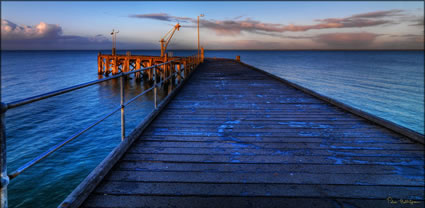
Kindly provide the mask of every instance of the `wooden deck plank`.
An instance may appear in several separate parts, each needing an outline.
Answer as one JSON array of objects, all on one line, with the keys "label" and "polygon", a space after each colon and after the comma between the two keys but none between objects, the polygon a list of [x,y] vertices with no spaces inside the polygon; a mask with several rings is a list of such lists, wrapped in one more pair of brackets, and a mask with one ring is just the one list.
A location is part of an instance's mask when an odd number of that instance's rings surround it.
[{"label": "wooden deck plank", "polygon": [[120,182],[110,181],[112,182],[103,184],[94,192],[99,194],[118,195],[167,195],[169,196],[186,189],[185,195],[190,196],[225,196],[222,194],[226,192],[226,196],[240,196],[253,197],[257,196],[284,197],[322,197],[324,189],[329,197],[364,198],[363,192],[369,193],[366,199],[380,199],[385,200],[388,196],[388,192],[404,198],[411,196],[420,199],[424,197],[421,194],[421,187],[408,187],[386,186],[373,186],[351,185],[347,186],[333,185],[319,185],[305,184],[301,185],[277,184],[218,184],[190,183],[154,183],[148,182],[144,183],[124,182]]},{"label": "wooden deck plank", "polygon": [[[273,164],[257,163],[253,164],[245,163],[200,163],[184,162],[180,163],[166,162],[127,161],[123,161],[117,165],[114,170],[143,171],[158,171],[191,172],[237,172],[252,173],[250,172],[259,173],[314,173],[318,174],[323,173],[346,174],[344,173],[359,174],[388,175],[397,173],[398,174],[409,176],[422,176],[424,172],[423,166],[400,166],[390,165],[356,164],[342,164],[338,165],[330,164],[305,164],[300,163],[290,164]],[[403,173],[399,171],[403,169]]]},{"label": "wooden deck plank", "polygon": [[408,207],[421,207],[424,203],[424,146],[388,129],[373,123],[270,77],[233,61],[209,61],[195,73],[178,94],[135,142],[84,203],[85,207],[269,207],[388,207],[388,198],[416,201]]}]

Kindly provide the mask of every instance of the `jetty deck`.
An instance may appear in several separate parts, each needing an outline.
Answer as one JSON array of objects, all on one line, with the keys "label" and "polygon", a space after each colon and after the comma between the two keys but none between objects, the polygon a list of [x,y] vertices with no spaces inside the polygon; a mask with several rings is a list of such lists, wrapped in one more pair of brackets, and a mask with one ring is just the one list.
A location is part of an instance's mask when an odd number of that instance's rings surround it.
[{"label": "jetty deck", "polygon": [[424,145],[413,141],[406,137],[293,87],[260,71],[235,61],[209,59],[197,69],[172,99],[134,142],[83,202],[81,207],[402,207],[422,207],[424,203]]}]

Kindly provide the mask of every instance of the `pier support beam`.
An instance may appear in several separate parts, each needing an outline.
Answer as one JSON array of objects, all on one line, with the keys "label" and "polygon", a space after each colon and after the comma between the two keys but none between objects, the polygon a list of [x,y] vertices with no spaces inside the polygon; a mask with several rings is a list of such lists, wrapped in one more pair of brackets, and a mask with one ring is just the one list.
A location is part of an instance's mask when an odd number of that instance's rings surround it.
[{"label": "pier support beam", "polygon": [[129,51],[126,52],[126,58],[125,56],[124,62],[122,68],[122,72],[126,72],[130,71],[130,60],[131,52]]},{"label": "pier support beam", "polygon": [[[137,70],[141,69],[141,59],[136,59],[136,63],[135,70]],[[136,72],[135,75],[136,80],[139,81],[141,78],[141,74],[140,72]]]},{"label": "pier support beam", "polygon": [[[149,78],[147,78],[151,81],[153,81],[153,79],[154,69],[149,69],[148,74]],[[150,59],[148,65],[148,67],[151,67],[153,63],[153,59]]]},{"label": "pier support beam", "polygon": [[181,63],[178,63],[177,66],[177,73],[178,71],[177,76],[177,80],[179,84],[181,80]]},{"label": "pier support beam", "polygon": [[105,75],[108,75],[110,72],[111,60],[108,58],[106,58],[105,61],[106,62],[105,69]]},{"label": "pier support beam", "polygon": [[186,79],[189,73],[188,71],[189,69],[188,68],[188,64],[186,58],[183,62],[184,68],[184,78]]},{"label": "pier support beam", "polygon": [[102,59],[101,54],[99,51],[98,56],[98,72],[99,76],[101,74],[103,74],[103,57]]},{"label": "pier support beam", "polygon": [[116,56],[112,61],[112,65],[113,69],[112,70],[112,74],[114,75],[119,73],[118,63],[118,59]]}]

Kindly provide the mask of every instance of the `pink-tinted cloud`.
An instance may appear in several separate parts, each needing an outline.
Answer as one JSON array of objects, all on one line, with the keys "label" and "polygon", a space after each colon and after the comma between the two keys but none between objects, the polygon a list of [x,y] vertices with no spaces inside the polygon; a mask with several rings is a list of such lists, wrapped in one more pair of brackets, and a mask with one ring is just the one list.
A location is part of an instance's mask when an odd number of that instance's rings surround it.
[{"label": "pink-tinted cloud", "polygon": [[49,24],[42,22],[35,26],[17,25],[12,22],[8,21],[9,20],[2,19],[1,22],[1,35],[2,39],[8,40],[19,39],[27,39],[46,38],[50,38],[57,37],[62,35],[62,29],[59,25]]}]

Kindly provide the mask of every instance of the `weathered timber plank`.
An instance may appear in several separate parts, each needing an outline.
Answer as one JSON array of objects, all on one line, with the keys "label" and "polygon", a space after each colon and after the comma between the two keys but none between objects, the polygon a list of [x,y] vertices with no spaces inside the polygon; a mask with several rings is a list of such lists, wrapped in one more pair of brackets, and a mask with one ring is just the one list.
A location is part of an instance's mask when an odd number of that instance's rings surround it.
[{"label": "weathered timber plank", "polygon": [[414,144],[373,144],[337,143],[333,144],[331,141],[322,143],[285,143],[277,142],[273,143],[243,142],[236,138],[230,137],[223,137],[221,141],[205,142],[202,143],[198,142],[173,142],[153,141],[149,141],[143,142],[143,147],[185,147],[196,148],[200,147],[211,148],[242,148],[265,149],[269,148],[272,149],[317,149],[340,150],[406,150],[412,150],[423,151],[425,147]]},{"label": "weathered timber plank", "polygon": [[146,147],[142,145],[133,145],[133,147],[126,152],[131,153],[142,153],[151,154],[155,153],[170,154],[194,154],[227,155],[276,155],[289,154],[299,156],[336,156],[377,157],[417,158],[424,158],[423,151],[406,151],[382,150],[348,149],[309,149],[305,148],[293,149],[289,149],[281,148],[283,149],[273,148],[268,149],[246,148],[218,148],[204,147],[200,148],[198,147],[194,148],[190,147],[183,148],[169,147]]},{"label": "weathered timber plank", "polygon": [[[345,138],[342,140],[337,138],[317,137],[295,137],[269,136],[265,137],[251,136],[244,137],[237,137],[237,139],[246,142],[262,142],[266,143],[273,142],[298,143],[321,143],[331,141],[334,143],[363,143],[361,144],[370,143],[376,143],[399,144],[412,144],[411,140],[404,138],[386,138],[388,137],[380,138]],[[183,136],[185,137],[177,136],[141,136],[139,142],[148,141],[153,141],[151,140],[159,141],[163,141],[170,142],[168,141],[179,142],[208,142],[219,141],[224,138],[217,136],[205,136],[207,137],[199,136]]]},{"label": "weathered timber plank", "polygon": [[[362,174],[387,175],[396,174],[410,176],[420,176],[424,174],[424,166],[408,166],[374,165],[367,165],[363,164],[359,165],[353,164],[343,164],[339,165],[329,164],[302,164],[298,163],[294,164],[267,164],[257,163],[253,164],[241,163],[193,163],[189,162],[185,163],[161,162],[127,161],[123,161],[116,165],[115,170],[142,171],[153,171],[198,172],[214,172],[218,173],[222,172],[261,173],[314,173],[319,174],[323,173],[332,174],[343,174],[347,173],[354,174]],[[403,173],[399,171],[403,169]]]},{"label": "weathered timber plank", "polygon": [[373,164],[382,165],[419,166],[423,165],[423,158],[413,158],[375,157],[343,156],[300,156],[287,154],[277,155],[212,155],[180,154],[145,154],[127,153],[122,159],[122,161],[146,161],[169,162],[188,162],[211,163],[256,163],[279,164],[294,164],[298,163],[303,164],[332,164],[336,165],[343,164]]},{"label": "weathered timber plank", "polygon": [[144,183],[124,182],[117,182],[112,182],[101,184],[95,193],[100,194],[123,195],[139,195],[150,196],[166,195],[170,196],[182,190],[187,190],[183,195],[194,196],[223,196],[223,193],[231,197],[236,196],[253,197],[257,196],[270,197],[321,197],[323,192],[326,191],[327,197],[338,198],[363,198],[367,194],[367,199],[381,199],[386,200],[389,194],[395,194],[403,198],[413,198],[423,200],[424,196],[421,192],[421,187],[406,187],[384,186],[345,185],[321,185],[299,184],[213,184],[191,183],[154,183],[148,182]]},{"label": "weathered timber plank", "polygon": [[243,173],[236,172],[232,173],[220,173],[206,172],[202,173],[196,172],[157,172],[135,171],[117,171],[115,170],[110,173],[109,177],[105,178],[106,181],[139,182],[175,182],[198,183],[250,183],[273,184],[321,184],[344,185],[354,184],[359,185],[376,185],[399,186],[413,186],[417,187],[424,186],[424,182],[421,176],[384,175],[349,174],[327,174],[323,173],[319,174],[311,173]]}]

